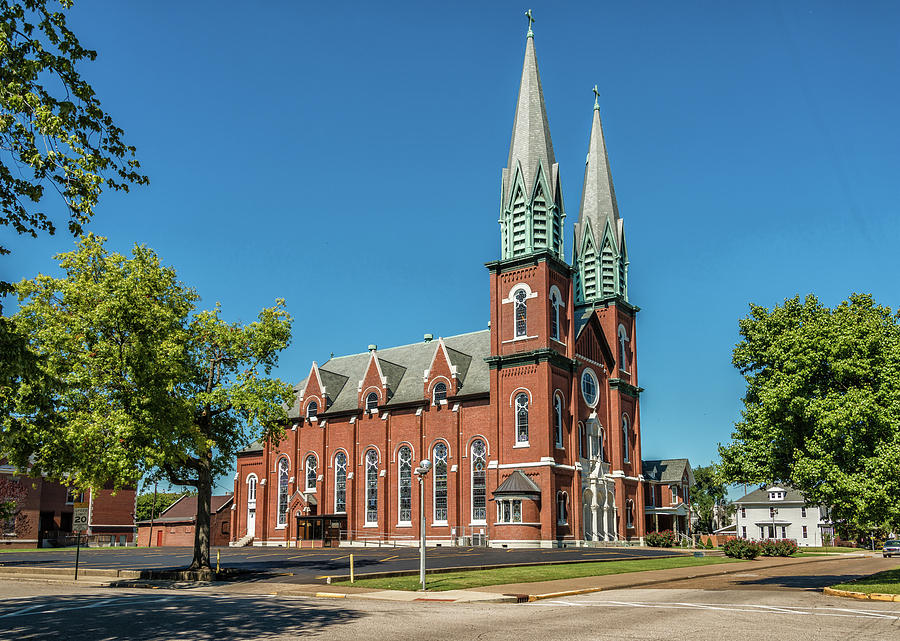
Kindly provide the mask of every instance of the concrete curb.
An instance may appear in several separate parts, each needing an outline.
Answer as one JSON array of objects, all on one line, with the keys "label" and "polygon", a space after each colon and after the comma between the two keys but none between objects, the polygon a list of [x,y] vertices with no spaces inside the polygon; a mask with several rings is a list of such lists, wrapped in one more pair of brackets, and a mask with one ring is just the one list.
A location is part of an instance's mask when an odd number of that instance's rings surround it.
[{"label": "concrete curb", "polygon": [[837,589],[829,587],[825,587],[823,591],[825,595],[862,600],[893,602],[900,602],[900,594],[867,593]]}]

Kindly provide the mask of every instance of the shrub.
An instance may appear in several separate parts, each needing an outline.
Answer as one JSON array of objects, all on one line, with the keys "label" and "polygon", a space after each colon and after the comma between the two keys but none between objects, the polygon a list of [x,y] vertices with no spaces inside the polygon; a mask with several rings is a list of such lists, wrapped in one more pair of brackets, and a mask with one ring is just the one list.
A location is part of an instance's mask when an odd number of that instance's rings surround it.
[{"label": "shrub", "polygon": [[725,542],[722,547],[724,554],[729,557],[734,558],[751,560],[756,558],[761,553],[761,545],[754,541],[749,541],[744,539],[736,538]]},{"label": "shrub", "polygon": [[645,541],[648,546],[668,548],[674,546],[676,541],[676,535],[670,530],[665,530],[660,532],[655,531],[647,533],[645,537]]},{"label": "shrub", "polygon": [[781,539],[776,544],[776,556],[787,557],[794,555],[799,551],[799,547],[795,540],[791,539]]},{"label": "shrub", "polygon": [[709,537],[706,542],[705,547],[705,549],[714,549],[715,545],[714,547],[713,541],[711,537]]},{"label": "shrub", "polygon": [[760,550],[760,555],[766,557],[777,556],[776,552],[777,546],[777,541],[770,539],[765,539],[759,542]]}]

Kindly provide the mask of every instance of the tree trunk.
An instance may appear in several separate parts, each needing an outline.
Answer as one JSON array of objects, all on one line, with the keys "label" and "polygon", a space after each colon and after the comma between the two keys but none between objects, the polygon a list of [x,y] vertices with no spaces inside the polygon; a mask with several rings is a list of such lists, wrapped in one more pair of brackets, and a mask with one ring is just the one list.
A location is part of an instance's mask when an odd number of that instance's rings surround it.
[{"label": "tree trunk", "polygon": [[212,481],[211,470],[211,459],[206,456],[199,456],[199,462],[197,508],[194,543],[194,554],[190,570],[210,569],[210,537]]}]

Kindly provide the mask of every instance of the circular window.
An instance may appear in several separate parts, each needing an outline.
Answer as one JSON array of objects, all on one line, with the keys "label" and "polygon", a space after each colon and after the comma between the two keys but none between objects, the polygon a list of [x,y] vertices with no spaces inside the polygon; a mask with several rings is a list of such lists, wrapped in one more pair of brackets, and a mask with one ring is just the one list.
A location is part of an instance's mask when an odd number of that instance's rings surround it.
[{"label": "circular window", "polygon": [[588,406],[593,407],[596,405],[598,398],[598,383],[595,374],[589,369],[585,369],[582,374],[581,383],[582,394],[585,401]]}]

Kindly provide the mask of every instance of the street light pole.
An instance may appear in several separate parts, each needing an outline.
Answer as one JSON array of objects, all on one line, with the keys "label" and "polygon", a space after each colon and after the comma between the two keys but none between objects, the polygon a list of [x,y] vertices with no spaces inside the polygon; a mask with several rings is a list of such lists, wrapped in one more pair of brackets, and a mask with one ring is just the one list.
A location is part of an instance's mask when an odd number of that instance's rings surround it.
[{"label": "street light pole", "polygon": [[418,468],[414,471],[418,477],[420,489],[420,582],[422,591],[426,591],[425,566],[425,552],[426,530],[425,511],[424,488],[424,480],[432,465],[428,459],[423,459],[420,463]]}]

